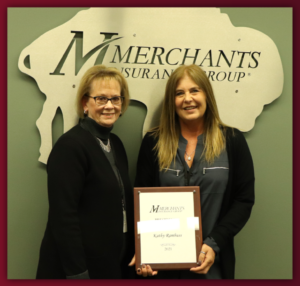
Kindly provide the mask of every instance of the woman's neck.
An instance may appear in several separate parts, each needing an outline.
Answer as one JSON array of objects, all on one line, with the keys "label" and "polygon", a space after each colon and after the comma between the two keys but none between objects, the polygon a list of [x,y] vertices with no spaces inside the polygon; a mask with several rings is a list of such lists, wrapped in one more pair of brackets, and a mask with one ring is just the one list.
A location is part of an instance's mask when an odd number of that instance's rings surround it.
[{"label": "woman's neck", "polygon": [[202,122],[199,123],[199,121],[197,122],[186,122],[180,121],[181,135],[189,141],[190,138],[196,138],[204,132],[204,123]]},{"label": "woman's neck", "polygon": [[83,128],[87,130],[96,137],[101,139],[102,140],[108,140],[110,133],[111,129],[112,131],[113,126],[111,127],[105,127],[100,125],[90,117],[84,117],[86,118],[82,119],[80,123]]}]

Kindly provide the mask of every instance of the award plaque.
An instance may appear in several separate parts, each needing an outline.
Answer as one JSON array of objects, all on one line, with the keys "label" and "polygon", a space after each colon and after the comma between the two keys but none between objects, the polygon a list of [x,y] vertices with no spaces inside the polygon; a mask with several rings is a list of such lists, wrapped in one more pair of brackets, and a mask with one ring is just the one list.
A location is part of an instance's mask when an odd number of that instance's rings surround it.
[{"label": "award plaque", "polygon": [[150,265],[153,270],[181,270],[188,269],[199,266],[198,259],[202,245],[202,230],[201,217],[200,190],[199,186],[187,186],[185,187],[162,187],[140,188],[134,188],[135,241],[136,269],[140,268],[143,264]]}]

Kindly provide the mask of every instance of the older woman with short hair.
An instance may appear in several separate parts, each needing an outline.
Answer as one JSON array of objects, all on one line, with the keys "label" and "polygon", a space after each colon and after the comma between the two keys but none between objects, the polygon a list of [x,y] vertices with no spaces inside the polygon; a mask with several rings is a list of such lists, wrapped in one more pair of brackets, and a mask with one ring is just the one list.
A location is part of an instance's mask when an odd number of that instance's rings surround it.
[{"label": "older woman with short hair", "polygon": [[128,265],[134,253],[133,222],[133,203],[132,188],[128,174],[128,163],[126,154],[123,144],[115,134],[111,133],[114,123],[127,109],[129,102],[129,92],[125,77],[116,69],[98,65],[88,69],[82,78],[78,89],[76,102],[77,112],[81,119],[79,124],[61,136],[53,148],[47,163],[48,183],[49,211],[48,221],[41,247],[37,275],[37,279],[49,279],[128,278],[132,278]]},{"label": "older woman with short hair", "polygon": [[220,119],[212,87],[204,71],[198,65],[181,66],[172,73],[167,83],[161,116],[160,126],[147,133],[142,142],[138,160],[135,187],[184,186],[200,186],[202,218],[203,245],[199,256],[200,266],[193,268],[188,271],[164,271],[154,272],[148,265],[138,270],[138,274],[145,276],[155,274],[157,278],[221,279],[228,278],[233,279],[235,266],[234,237],[243,227],[249,218],[254,201],[254,172],[252,158],[246,140],[241,132],[225,125]]}]

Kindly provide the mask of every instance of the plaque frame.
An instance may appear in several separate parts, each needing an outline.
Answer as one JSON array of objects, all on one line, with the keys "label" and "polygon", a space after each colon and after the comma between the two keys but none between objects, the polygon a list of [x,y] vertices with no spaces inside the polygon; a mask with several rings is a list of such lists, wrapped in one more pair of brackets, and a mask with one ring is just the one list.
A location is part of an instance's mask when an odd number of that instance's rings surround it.
[{"label": "plaque frame", "polygon": [[199,230],[195,229],[195,236],[196,252],[195,254],[196,258],[196,262],[192,262],[186,263],[187,262],[179,263],[146,263],[151,266],[152,270],[185,270],[189,269],[193,267],[200,267],[198,259],[201,249],[203,243],[202,230],[201,208],[200,197],[200,186],[185,186],[183,187],[148,187],[144,188],[140,187],[134,187],[134,217],[135,239],[135,244],[136,270],[142,266],[141,261],[141,239],[138,230],[137,224],[140,220],[140,209],[139,194],[142,193],[165,192],[165,193],[184,192],[191,192],[195,195],[193,196],[194,204],[194,216],[199,218]]}]

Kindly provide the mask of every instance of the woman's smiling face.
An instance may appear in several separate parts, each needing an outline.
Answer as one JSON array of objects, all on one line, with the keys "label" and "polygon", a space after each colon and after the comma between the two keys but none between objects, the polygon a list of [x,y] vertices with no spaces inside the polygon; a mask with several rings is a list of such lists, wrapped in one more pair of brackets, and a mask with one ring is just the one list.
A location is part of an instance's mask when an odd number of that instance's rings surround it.
[{"label": "woman's smiling face", "polygon": [[87,111],[88,116],[94,120],[100,125],[107,127],[111,127],[116,121],[119,117],[122,109],[122,105],[117,105],[119,106],[113,105],[110,100],[104,105],[98,106],[93,98],[90,97],[103,96],[109,98],[115,97],[117,96],[121,96],[121,90],[119,82],[113,78],[99,78],[101,79],[96,79],[92,82],[91,87],[91,91],[87,101],[85,102],[84,106],[84,110],[88,110]]},{"label": "woman's smiling face", "polygon": [[175,104],[176,112],[181,122],[186,124],[190,123],[194,123],[198,121],[200,123],[204,123],[204,117],[206,110],[207,105],[206,104],[206,96],[204,92],[200,88],[186,73],[180,80],[176,88],[175,100]]}]

